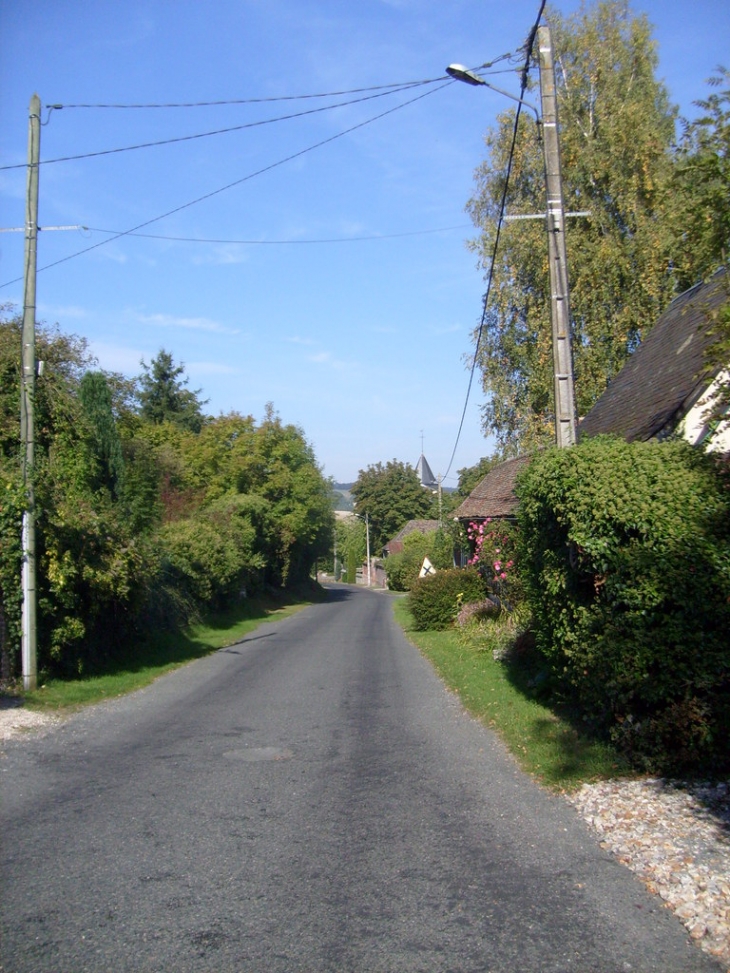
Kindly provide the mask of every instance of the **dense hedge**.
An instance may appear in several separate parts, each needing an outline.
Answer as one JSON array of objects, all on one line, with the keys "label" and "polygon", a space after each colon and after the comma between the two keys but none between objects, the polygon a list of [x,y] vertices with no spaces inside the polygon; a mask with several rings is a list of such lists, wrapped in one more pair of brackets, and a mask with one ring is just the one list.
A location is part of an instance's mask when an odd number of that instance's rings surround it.
[{"label": "dense hedge", "polygon": [[482,601],[486,596],[486,583],[475,568],[455,569],[441,571],[416,581],[408,596],[408,605],[418,630],[435,630],[444,629],[453,624],[462,604]]},{"label": "dense hedge", "polygon": [[436,530],[425,534],[415,531],[405,537],[402,552],[389,555],[385,560],[385,568],[389,589],[396,591],[408,591],[418,579],[424,558],[428,557],[434,567],[438,569],[450,568],[453,564],[453,555],[454,541],[445,530]]},{"label": "dense hedge", "polygon": [[550,450],[536,457],[518,481],[521,573],[534,618],[537,645],[561,680],[569,685],[595,724],[608,732],[638,765],[650,770],[673,771],[726,761],[730,716],[730,497],[727,479],[710,458],[683,442],[639,443],[600,437],[567,450]]}]

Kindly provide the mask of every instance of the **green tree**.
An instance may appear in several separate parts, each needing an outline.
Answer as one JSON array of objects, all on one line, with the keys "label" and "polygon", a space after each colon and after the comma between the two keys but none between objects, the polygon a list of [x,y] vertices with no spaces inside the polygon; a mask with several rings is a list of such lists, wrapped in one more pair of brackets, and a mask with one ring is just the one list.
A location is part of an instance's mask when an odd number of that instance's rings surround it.
[{"label": "green tree", "polygon": [[124,463],[121,441],[112,410],[112,397],[110,388],[105,375],[101,372],[86,372],[79,385],[79,397],[89,428],[88,444],[95,460],[98,472],[97,483],[107,488],[114,496],[119,497],[123,489],[124,473]]},{"label": "green tree", "polygon": [[272,405],[268,403],[264,419],[257,429],[253,450],[253,466],[251,490],[267,501],[267,518],[265,533],[266,576],[269,583],[285,585],[308,579],[318,557],[323,557],[330,551],[334,521],[330,495],[332,483],[324,477],[311,447],[300,428],[290,424],[283,424]]},{"label": "green tree", "polygon": [[384,466],[380,462],[360,471],[351,492],[355,501],[357,514],[369,516],[371,536],[371,551],[378,551],[410,520],[436,517],[437,511],[434,495],[422,487],[415,469],[410,465],[393,459]]},{"label": "green tree", "polygon": [[348,583],[355,583],[357,570],[359,566],[365,563],[367,554],[366,525],[362,519],[353,515],[336,520],[335,531],[337,561]]},{"label": "green tree", "polygon": [[[571,288],[577,409],[584,415],[671,297],[674,283],[668,268],[670,244],[663,208],[672,167],[670,149],[674,135],[675,114],[663,85],[654,78],[658,59],[647,18],[631,14],[626,0],[586,6],[567,20],[554,11],[550,17],[556,54],[556,77],[566,211],[590,211],[590,218],[571,219],[566,235]],[[494,266],[490,268],[514,126],[513,110],[499,117],[498,126],[486,133],[487,159],[476,172],[476,191],[467,208],[482,234],[473,244],[486,271],[493,270],[492,292],[478,359],[488,400],[483,413],[484,431],[493,433],[503,451],[531,448],[554,438],[552,362],[547,246],[542,221],[517,221],[504,225]],[[523,113],[517,135],[507,205],[508,214],[545,213],[544,159],[532,121]]]},{"label": "green tree", "polygon": [[139,394],[140,412],[145,419],[157,424],[168,421],[195,432],[199,432],[203,424],[202,406],[206,404],[207,400],[201,401],[199,397],[201,390],[192,391],[186,387],[189,380],[185,375],[185,364],[176,364],[171,354],[162,348],[149,366],[142,360],[143,375],[139,379],[140,390]]},{"label": "green tree", "polygon": [[676,166],[670,196],[672,205],[667,208],[676,242],[673,257],[683,290],[709,275],[730,259],[730,72],[721,66],[708,81],[713,90],[709,97],[695,103],[702,113],[693,121],[683,121],[683,131],[678,148]]},{"label": "green tree", "polygon": [[499,456],[482,457],[478,463],[470,467],[466,467],[458,470],[458,484],[456,494],[459,503],[468,498],[471,492],[493,467],[497,465],[501,461]]}]

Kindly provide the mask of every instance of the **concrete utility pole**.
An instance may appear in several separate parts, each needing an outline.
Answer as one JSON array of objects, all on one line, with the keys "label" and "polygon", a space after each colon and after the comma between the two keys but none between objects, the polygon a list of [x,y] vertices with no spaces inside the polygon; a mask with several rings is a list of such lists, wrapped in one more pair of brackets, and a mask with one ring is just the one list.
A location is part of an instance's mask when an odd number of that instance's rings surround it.
[{"label": "concrete utility pole", "polygon": [[36,367],[35,352],[36,290],[39,181],[41,99],[34,93],[29,106],[28,161],[25,238],[24,303],[22,334],[21,401],[21,459],[26,502],[22,526],[22,673],[24,689],[30,692],[37,687],[36,582],[36,551],[34,473],[34,406]]},{"label": "concrete utility pole", "polygon": [[366,523],[366,545],[367,567],[367,583],[368,587],[371,587],[371,564],[370,543],[369,520],[369,514],[366,513],[365,521]]},{"label": "concrete utility pole", "polygon": [[538,33],[541,99],[547,198],[547,219],[551,299],[551,313],[554,368],[554,386],[556,442],[559,447],[573,446],[577,440],[567,259],[565,237],[565,220],[558,132],[557,106],[552,41],[549,26],[539,26]]}]

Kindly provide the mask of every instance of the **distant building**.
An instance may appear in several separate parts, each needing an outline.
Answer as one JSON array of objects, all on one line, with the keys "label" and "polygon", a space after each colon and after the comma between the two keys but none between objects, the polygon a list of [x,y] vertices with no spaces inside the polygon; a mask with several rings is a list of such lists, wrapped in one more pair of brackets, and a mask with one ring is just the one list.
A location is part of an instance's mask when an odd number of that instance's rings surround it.
[{"label": "distant building", "polygon": [[404,546],[404,541],[407,536],[415,532],[418,532],[425,535],[439,529],[440,525],[439,520],[427,520],[411,520],[384,546],[383,553],[386,557],[392,554],[402,553]]},{"label": "distant building", "polygon": [[422,452],[416,465],[416,469],[421,485],[426,489],[434,490],[438,488],[438,480],[434,475],[425,457]]}]

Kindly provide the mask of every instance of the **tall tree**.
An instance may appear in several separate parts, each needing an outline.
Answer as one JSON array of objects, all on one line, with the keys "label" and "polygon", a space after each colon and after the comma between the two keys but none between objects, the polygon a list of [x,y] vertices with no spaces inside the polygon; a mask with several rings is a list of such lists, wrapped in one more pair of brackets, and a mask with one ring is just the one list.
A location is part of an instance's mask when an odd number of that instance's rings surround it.
[{"label": "tall tree", "polygon": [[373,550],[381,549],[409,520],[434,517],[437,511],[433,494],[421,486],[417,473],[413,467],[394,459],[384,466],[380,462],[360,471],[351,492],[356,504],[356,512],[361,515],[368,515],[371,533],[371,545]]},{"label": "tall tree", "polygon": [[107,488],[115,497],[119,497],[123,488],[124,466],[121,441],[112,410],[112,395],[105,375],[101,372],[88,371],[83,377],[79,386],[79,396],[89,427],[88,446],[96,463],[96,478],[99,484]]},{"label": "tall tree", "polygon": [[692,121],[683,120],[682,134],[678,148],[675,173],[671,188],[671,205],[668,209],[668,217],[672,223],[676,245],[673,258],[683,289],[708,276],[721,265],[730,262],[730,71],[720,66],[707,82],[713,90],[708,97],[695,103],[702,113]]},{"label": "tall tree", "polygon": [[143,374],[140,378],[140,412],[143,417],[156,424],[169,421],[198,433],[203,425],[202,407],[208,400],[201,401],[199,397],[201,389],[193,391],[187,388],[189,379],[185,375],[185,364],[176,364],[171,354],[162,348],[149,366],[142,360]]},{"label": "tall tree", "polygon": [[[675,115],[663,85],[655,79],[657,56],[646,17],[631,15],[627,0],[613,0],[582,8],[568,20],[555,12],[550,16],[556,56],[556,78],[566,211],[590,211],[590,217],[571,219],[566,233],[573,322],[577,409],[580,415],[587,411],[671,297],[673,282],[669,269],[667,229],[660,216],[671,169],[670,147],[673,139]],[[516,221],[505,224],[493,268],[491,264],[514,127],[514,112],[510,110],[498,118],[498,126],[486,134],[488,158],[476,173],[476,193],[466,207],[482,234],[473,245],[485,270],[493,272],[492,292],[483,334],[479,360],[487,401],[483,414],[484,427],[507,453],[552,440],[554,433],[552,363],[547,245],[543,221]],[[534,214],[546,211],[544,164],[533,121],[522,114],[512,161],[507,210],[511,214]]]}]

